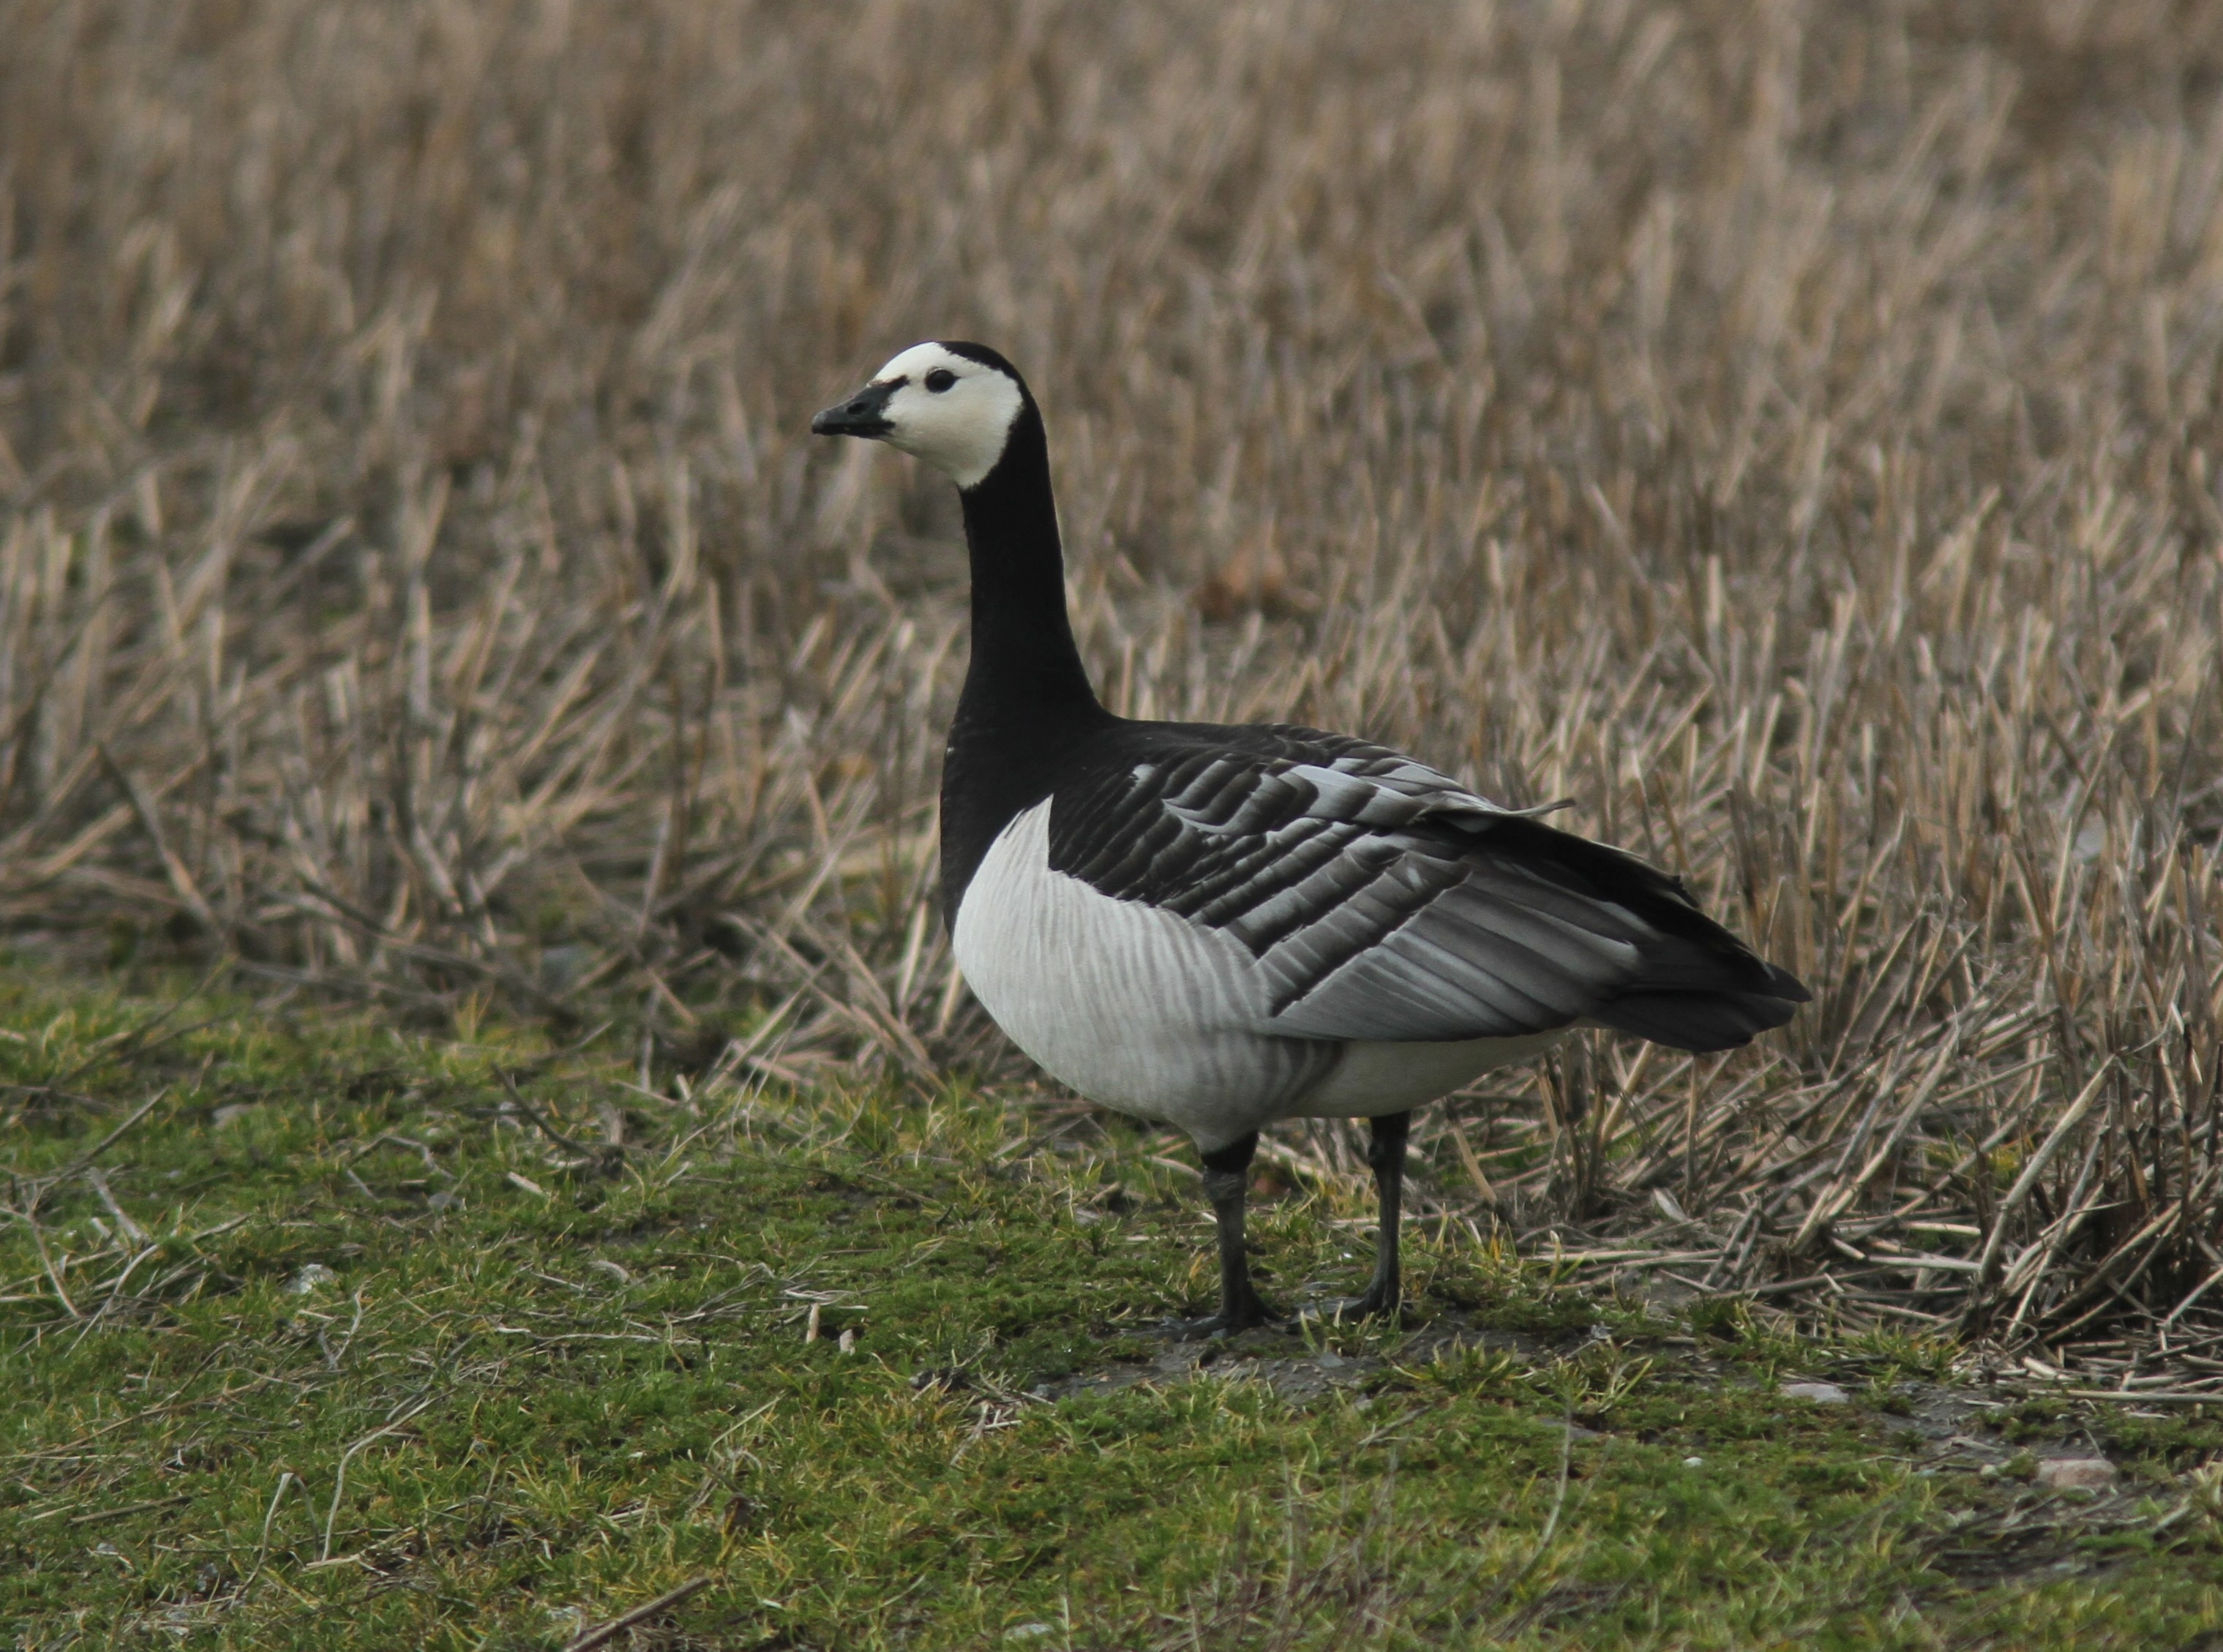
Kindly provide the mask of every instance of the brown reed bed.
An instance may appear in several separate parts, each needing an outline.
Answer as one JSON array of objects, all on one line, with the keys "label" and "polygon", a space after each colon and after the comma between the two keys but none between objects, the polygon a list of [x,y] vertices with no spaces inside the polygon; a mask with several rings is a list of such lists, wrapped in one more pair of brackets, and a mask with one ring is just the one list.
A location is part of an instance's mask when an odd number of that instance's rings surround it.
[{"label": "brown reed bed", "polygon": [[[639,1027],[645,1071],[683,1055],[721,1082],[1026,1074],[962,997],[932,901],[937,738],[962,663],[962,563],[951,501],[899,461],[810,443],[807,413],[917,336],[986,336],[1023,363],[1050,410],[1082,642],[1111,701],[1135,714],[1300,719],[1400,743],[1512,801],[1571,795],[1578,826],[1667,863],[1817,989],[1813,1008],[1762,1049],[1718,1062],[1605,1043],[1431,1117],[1435,1214],[1501,1221],[1600,1270],[2119,1366],[2123,1381],[2199,1388],[2223,1376],[2223,550],[2215,457],[2223,319],[2223,8],[2212,3],[1694,3],[734,5],[10,0],[0,11],[0,909],[18,947],[231,958],[271,988],[377,998],[442,1023],[488,1010]],[[1281,1139],[1283,1165],[1334,1186],[1358,1170],[1340,1126]]]}]

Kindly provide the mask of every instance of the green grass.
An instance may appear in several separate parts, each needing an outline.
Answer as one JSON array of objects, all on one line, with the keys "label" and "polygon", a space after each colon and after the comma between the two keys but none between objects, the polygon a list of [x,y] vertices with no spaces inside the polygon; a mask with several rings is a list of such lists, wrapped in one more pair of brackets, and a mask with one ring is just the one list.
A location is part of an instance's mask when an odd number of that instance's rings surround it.
[{"label": "green grass", "polygon": [[[13,1178],[0,1259],[0,1621],[21,1645],[316,1647],[360,1645],[545,1648],[702,1575],[710,1585],[633,1637],[637,1647],[2182,1647],[2223,1638],[2223,1524],[2211,1469],[2223,1429],[2213,1417],[2108,1418],[2051,1399],[1997,1410],[1992,1474],[1922,1423],[1955,1351],[1891,1336],[1807,1342],[1740,1304],[1704,1303],[1694,1316],[1588,1297],[1452,1223],[1412,1231],[1413,1326],[1260,1337],[1182,1372],[1155,1325],[1211,1289],[1195,1191],[1153,1134],[974,1093],[650,1096],[610,1051],[552,1052],[524,1034],[445,1044],[330,1015],[156,1005],[16,975],[0,979],[0,1078]],[[1267,1205],[1256,1227],[1266,1280],[1282,1298],[1363,1273],[1345,1195],[1301,1192]],[[2027,1486],[2011,1452],[2105,1430],[2125,1475],[2119,1492],[2081,1503]],[[154,1105],[98,1157],[110,1195],[147,1238],[130,1240],[79,1164],[152,1096]],[[624,1109],[622,1162],[559,1146],[526,1109],[578,1144]],[[1842,1407],[1784,1398],[1783,1375],[1827,1377],[1855,1395]]]}]

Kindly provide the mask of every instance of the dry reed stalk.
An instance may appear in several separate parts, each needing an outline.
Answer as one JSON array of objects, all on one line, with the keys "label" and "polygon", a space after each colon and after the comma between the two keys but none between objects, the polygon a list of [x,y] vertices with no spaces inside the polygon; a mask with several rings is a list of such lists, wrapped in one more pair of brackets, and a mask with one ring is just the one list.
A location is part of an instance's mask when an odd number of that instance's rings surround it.
[{"label": "dry reed stalk", "polygon": [[[1666,861],[1818,990],[1788,1034],[1726,1063],[1590,1050],[1423,1132],[1444,1202],[1485,1187],[1507,1220],[1632,1266],[1648,1223],[1694,1283],[1796,1301],[1813,1277],[1900,1319],[2199,1343],[2218,1322],[2223,1174],[2223,556],[2216,452],[2223,333],[2223,12],[2214,3],[1861,8],[1720,0],[1433,4],[1361,15],[1315,0],[1217,5],[644,3],[620,15],[529,0],[334,8],[298,0],[11,0],[0,60],[0,914],[18,944],[236,952],[267,977],[443,1016],[487,995],[559,1020],[622,997],[654,1044],[744,1033],[722,1073],[1019,1071],[962,996],[931,914],[937,738],[961,666],[962,560],[944,492],[899,464],[809,445],[806,414],[894,347],[928,334],[991,336],[1025,362],[1051,409],[1081,641],[1114,703],[1135,714],[1295,719],[1391,738],[1517,802],[1572,795],[1578,826]],[[1358,1165],[1326,1126],[1283,1145],[1330,1183]]]}]

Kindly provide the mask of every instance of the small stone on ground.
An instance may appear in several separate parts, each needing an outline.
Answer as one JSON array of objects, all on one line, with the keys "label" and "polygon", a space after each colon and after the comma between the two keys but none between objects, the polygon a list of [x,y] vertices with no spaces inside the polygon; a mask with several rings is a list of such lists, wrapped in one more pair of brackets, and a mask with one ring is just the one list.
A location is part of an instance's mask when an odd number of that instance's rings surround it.
[{"label": "small stone on ground", "polygon": [[2041,1486],[2053,1490],[2104,1490],[2113,1484],[2117,1472],[2114,1463],[2101,1458],[2064,1458],[2043,1460],[2037,1467],[2036,1481]]},{"label": "small stone on ground", "polygon": [[1811,1381],[1788,1381],[1780,1385],[1779,1391],[1784,1397],[1804,1399],[1818,1404],[1842,1404],[1849,1403],[1849,1396],[1844,1389],[1830,1382]]}]

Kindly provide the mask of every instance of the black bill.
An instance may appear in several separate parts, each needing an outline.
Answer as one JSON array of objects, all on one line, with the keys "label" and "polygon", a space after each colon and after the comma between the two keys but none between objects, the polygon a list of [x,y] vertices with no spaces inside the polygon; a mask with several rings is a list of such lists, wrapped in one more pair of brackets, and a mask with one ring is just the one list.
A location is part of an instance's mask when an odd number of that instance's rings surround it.
[{"label": "black bill", "polygon": [[885,411],[888,400],[907,380],[900,377],[869,384],[841,403],[820,411],[812,419],[810,428],[814,434],[875,437],[885,435],[893,428]]}]

